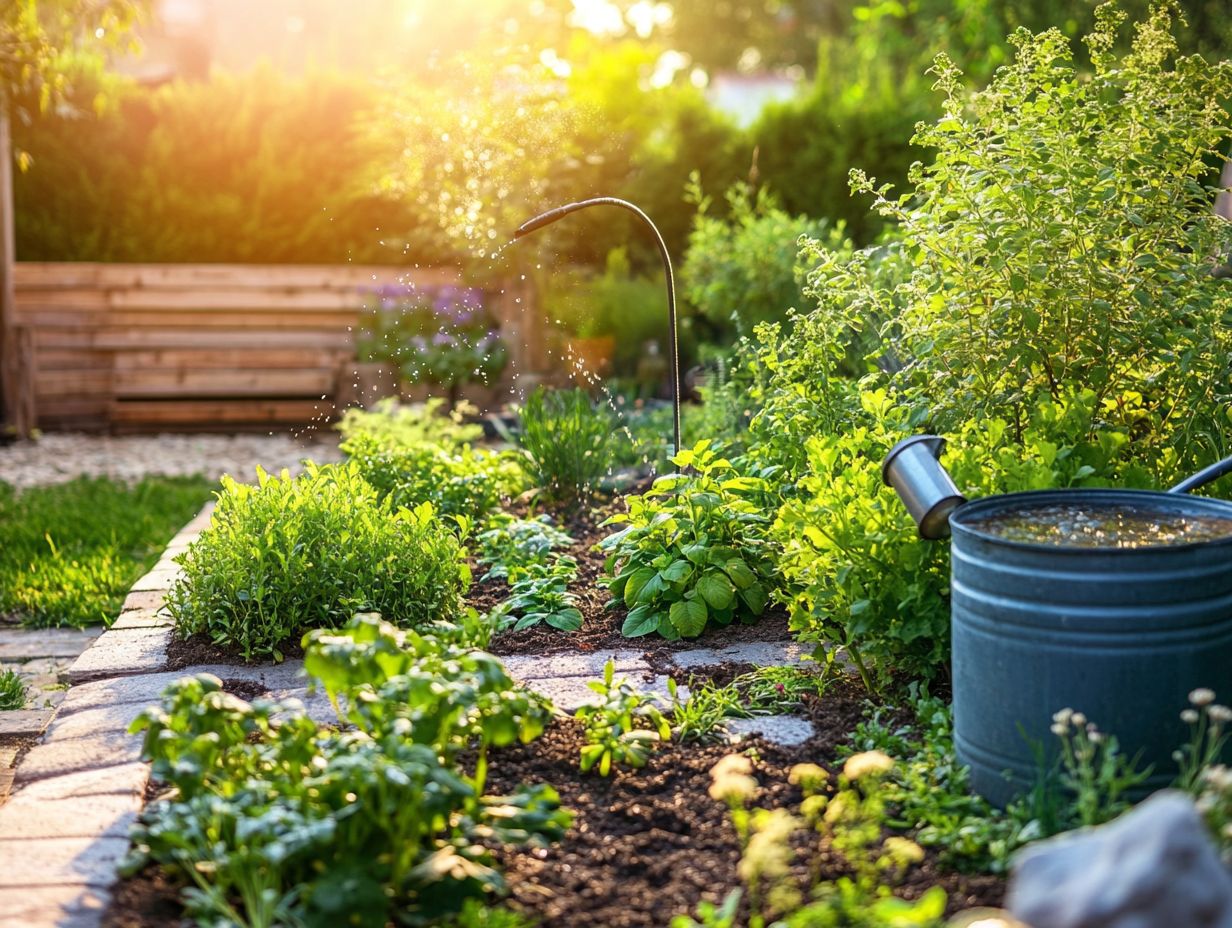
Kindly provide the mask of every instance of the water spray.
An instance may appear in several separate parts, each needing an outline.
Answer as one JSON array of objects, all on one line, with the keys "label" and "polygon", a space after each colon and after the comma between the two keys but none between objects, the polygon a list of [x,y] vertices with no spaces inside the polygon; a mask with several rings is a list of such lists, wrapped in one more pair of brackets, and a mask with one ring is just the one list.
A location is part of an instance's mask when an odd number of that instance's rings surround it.
[{"label": "water spray", "polygon": [[664,266],[666,281],[668,316],[668,349],[671,395],[673,407],[673,456],[681,451],[681,414],[679,364],[677,340],[677,314],[673,271],[670,256],[661,233],[647,215],[633,203],[614,197],[598,197],[568,204],[545,212],[523,223],[514,233],[515,240],[555,222],[570,213],[595,205],[610,205],[620,207],[635,214],[651,230]]}]

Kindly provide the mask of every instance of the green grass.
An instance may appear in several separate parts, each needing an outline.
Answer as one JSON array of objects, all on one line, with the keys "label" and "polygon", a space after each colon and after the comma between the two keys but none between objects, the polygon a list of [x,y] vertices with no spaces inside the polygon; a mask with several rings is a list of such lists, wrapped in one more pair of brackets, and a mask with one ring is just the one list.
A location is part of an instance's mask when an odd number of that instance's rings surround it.
[{"label": "green grass", "polygon": [[24,708],[27,700],[26,688],[19,674],[11,669],[0,672],[0,710],[19,710]]},{"label": "green grass", "polygon": [[110,623],[118,614],[129,587],[152,565],[170,539],[206,503],[215,484],[202,478],[149,477],[132,487],[106,479],[82,478],[57,486],[17,491],[0,481],[0,618],[15,618],[26,624],[41,627],[78,626]]}]

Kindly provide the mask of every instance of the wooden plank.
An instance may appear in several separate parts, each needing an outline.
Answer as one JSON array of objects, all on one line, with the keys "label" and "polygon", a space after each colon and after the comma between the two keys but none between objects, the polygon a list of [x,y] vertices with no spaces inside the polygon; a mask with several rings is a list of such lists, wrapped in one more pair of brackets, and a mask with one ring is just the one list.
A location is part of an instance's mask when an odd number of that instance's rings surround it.
[{"label": "wooden plank", "polygon": [[39,370],[35,380],[35,390],[40,405],[50,397],[87,397],[98,394],[109,394],[112,387],[112,373],[108,371],[89,371],[81,372],[45,371]]},{"label": "wooden plank", "polygon": [[97,288],[58,288],[53,290],[19,290],[16,299],[17,309],[24,311],[33,311],[46,308],[57,309],[65,308],[96,311],[105,311],[109,304],[107,292]]},{"label": "wooden plank", "polygon": [[39,369],[43,371],[67,371],[110,370],[114,367],[113,355],[109,352],[79,349],[49,349],[36,346],[35,351]]},{"label": "wooden plank", "polygon": [[112,402],[109,413],[113,422],[131,424],[170,424],[277,423],[309,424],[323,415],[332,413],[333,405],[326,401],[290,400],[262,401],[183,401],[132,400]]},{"label": "wooden plank", "polygon": [[212,311],[207,313],[185,313],[181,312],[128,310],[110,312],[106,319],[111,327],[134,328],[154,326],[184,328],[270,329],[331,330],[345,333],[348,326],[354,327],[357,323],[357,314],[353,312],[281,312]]},{"label": "wooden plank", "polygon": [[[158,369],[222,369],[231,368],[286,369],[309,368],[334,370],[353,353],[347,345],[336,349],[246,347],[199,349],[194,348],[120,351],[114,354],[114,361],[106,361],[118,371]],[[67,355],[76,353],[43,351],[39,356],[51,363],[61,354]],[[110,357],[97,352],[96,357]]]},{"label": "wooden plank", "polygon": [[[88,335],[88,342],[96,348],[115,351],[153,349],[201,348],[210,349],[309,348],[335,348],[349,352],[353,341],[352,333],[345,331],[301,331],[291,330],[262,332],[234,331],[222,328],[208,331],[154,326],[142,329],[120,328],[108,326]],[[49,343],[71,344],[72,334],[47,332]]]},{"label": "wooden plank", "polygon": [[28,290],[73,287],[112,289],[121,288],[179,289],[216,285],[262,289],[289,286],[341,289],[388,284],[413,284],[417,286],[455,286],[462,280],[459,270],[452,268],[417,268],[409,261],[401,266],[354,265],[242,265],[214,264],[192,265],[170,264],[165,265],[20,262],[16,265],[14,279],[19,289]]},{"label": "wooden plank", "polygon": [[[256,312],[281,311],[312,313],[346,312],[353,315],[361,310],[369,296],[357,290],[337,290],[293,288],[259,290],[204,288],[195,288],[180,291],[141,289],[114,290],[106,292],[106,301],[113,309],[122,310],[140,309],[191,313],[210,312],[217,310],[240,310]],[[46,301],[54,305],[55,300]]]},{"label": "wooden plank", "polygon": [[116,398],[141,397],[275,397],[302,396],[316,398],[333,393],[336,376],[333,370],[242,370],[238,369],[194,370],[183,369],[175,370],[146,369],[116,372],[112,388]]}]

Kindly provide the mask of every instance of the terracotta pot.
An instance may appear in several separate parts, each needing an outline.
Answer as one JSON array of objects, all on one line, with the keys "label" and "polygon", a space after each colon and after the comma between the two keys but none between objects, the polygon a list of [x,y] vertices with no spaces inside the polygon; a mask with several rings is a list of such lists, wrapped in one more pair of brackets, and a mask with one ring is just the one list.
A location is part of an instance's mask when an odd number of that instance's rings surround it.
[{"label": "terracotta pot", "polygon": [[566,344],[566,362],[571,380],[579,386],[588,386],[594,377],[602,378],[607,376],[612,368],[615,349],[615,336],[608,335],[594,338],[569,338]]}]

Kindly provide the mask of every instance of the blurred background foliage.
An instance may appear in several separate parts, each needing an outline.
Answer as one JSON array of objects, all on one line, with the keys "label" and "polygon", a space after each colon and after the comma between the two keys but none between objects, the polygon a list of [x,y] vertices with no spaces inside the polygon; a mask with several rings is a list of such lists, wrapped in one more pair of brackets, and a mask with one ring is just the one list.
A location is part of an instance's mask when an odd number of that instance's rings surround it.
[{"label": "blurred background foliage", "polygon": [[[286,15],[287,28],[328,32],[328,44],[243,70],[235,60],[242,36],[220,44],[216,62],[191,78],[106,77],[99,68],[79,76],[64,99],[50,109],[18,95],[14,133],[22,164],[14,186],[20,260],[307,263],[463,264],[475,280],[526,273],[542,288],[559,267],[579,269],[595,313],[620,316],[619,301],[653,297],[658,258],[631,218],[615,211],[586,211],[509,251],[503,249],[519,222],[543,209],[587,196],[617,195],[637,202],[656,220],[683,269],[694,334],[721,343],[798,305],[801,271],[793,242],[802,233],[863,247],[876,241],[886,222],[849,191],[847,174],[853,166],[903,189],[911,163],[931,155],[910,143],[917,123],[941,113],[928,70],[938,51],[957,61],[971,87],[982,86],[1008,57],[1007,34],[1017,27],[1060,27],[1074,42],[1095,21],[1090,0],[671,0],[463,0],[445,5],[408,0],[371,0],[361,13],[319,0],[275,1],[261,15]],[[1182,50],[1224,58],[1232,46],[1232,22],[1221,0],[1183,0]],[[795,82],[795,93],[748,118],[716,106],[713,88],[725,78]],[[1128,0],[1120,5],[1136,18],[1149,0]],[[650,314],[640,306],[625,313],[631,321]],[[572,304],[568,314],[581,318],[591,309]],[[624,346],[627,368],[640,348]]]}]

